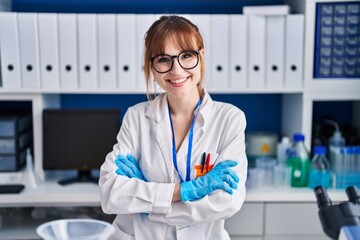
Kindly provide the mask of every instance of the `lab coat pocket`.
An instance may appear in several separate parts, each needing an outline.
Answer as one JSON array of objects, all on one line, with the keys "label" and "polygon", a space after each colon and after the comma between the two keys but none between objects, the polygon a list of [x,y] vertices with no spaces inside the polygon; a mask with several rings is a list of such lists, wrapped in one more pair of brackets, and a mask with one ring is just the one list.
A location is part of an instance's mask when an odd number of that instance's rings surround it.
[{"label": "lab coat pocket", "polygon": [[198,160],[194,166],[194,171],[192,172],[196,175],[194,177],[196,178],[204,175],[207,173],[214,167],[214,163],[216,162],[219,155],[218,153],[204,152],[201,157],[200,160]]},{"label": "lab coat pocket", "polygon": [[111,235],[110,240],[135,240],[135,237],[128,234],[123,231],[115,224],[112,225],[115,227],[115,232]]}]

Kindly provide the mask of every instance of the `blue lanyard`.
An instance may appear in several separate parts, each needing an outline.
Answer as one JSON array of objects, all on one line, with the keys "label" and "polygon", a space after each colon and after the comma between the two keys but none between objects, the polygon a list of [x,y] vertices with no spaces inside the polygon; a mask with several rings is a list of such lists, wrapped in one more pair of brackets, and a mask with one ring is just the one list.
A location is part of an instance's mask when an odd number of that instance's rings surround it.
[{"label": "blue lanyard", "polygon": [[[187,158],[186,175],[186,181],[190,181],[190,167],[192,150],[193,132],[194,125],[195,119],[195,114],[192,120],[189,133],[188,152]],[[175,168],[179,175],[181,183],[185,181],[184,180],[180,173],[178,169],[177,161],[176,146],[175,136],[173,124],[170,109],[170,107],[168,107],[168,109],[170,121],[172,133],[172,147],[173,163]],[[200,106],[201,102],[201,98],[200,98],[196,106],[195,110]]]}]

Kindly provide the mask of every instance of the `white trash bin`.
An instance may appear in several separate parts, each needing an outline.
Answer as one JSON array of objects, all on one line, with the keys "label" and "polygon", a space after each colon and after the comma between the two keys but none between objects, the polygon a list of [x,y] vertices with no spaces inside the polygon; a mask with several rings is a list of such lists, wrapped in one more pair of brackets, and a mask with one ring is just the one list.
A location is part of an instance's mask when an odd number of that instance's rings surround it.
[{"label": "white trash bin", "polygon": [[62,219],[60,220],[56,220],[45,223],[38,226],[36,230],[37,234],[45,240],[106,240],[114,233],[115,229],[111,224],[103,221],[91,219]]}]

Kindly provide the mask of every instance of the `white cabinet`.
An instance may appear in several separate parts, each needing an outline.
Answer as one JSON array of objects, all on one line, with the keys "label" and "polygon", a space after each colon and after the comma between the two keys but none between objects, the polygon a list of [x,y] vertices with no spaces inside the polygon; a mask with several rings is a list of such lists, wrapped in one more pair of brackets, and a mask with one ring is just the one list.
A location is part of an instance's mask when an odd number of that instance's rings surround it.
[{"label": "white cabinet", "polygon": [[320,222],[319,218],[317,214],[318,210],[316,203],[266,203],[265,230],[265,235],[273,236],[310,235],[308,236],[324,235]]},{"label": "white cabinet", "polygon": [[263,228],[264,204],[260,203],[244,203],[244,204],[239,212],[230,218],[225,221],[225,227],[233,239],[233,237],[246,236],[256,237],[260,237],[263,233]]},{"label": "white cabinet", "polygon": [[318,210],[315,202],[304,203],[300,202],[264,202],[260,203],[246,202],[238,213],[226,220],[225,227],[228,231],[232,240],[256,239],[277,240],[296,240],[300,239],[311,240],[315,240],[329,239],[323,231],[317,214]]}]

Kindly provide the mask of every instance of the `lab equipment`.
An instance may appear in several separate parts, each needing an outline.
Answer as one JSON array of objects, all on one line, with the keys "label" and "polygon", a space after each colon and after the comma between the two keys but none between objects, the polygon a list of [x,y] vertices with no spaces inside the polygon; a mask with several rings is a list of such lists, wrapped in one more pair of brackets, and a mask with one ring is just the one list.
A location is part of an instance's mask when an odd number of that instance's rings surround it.
[{"label": "lab equipment", "polygon": [[237,162],[230,160],[226,160],[219,163],[209,172],[206,175],[198,177],[197,179],[181,183],[180,193],[182,201],[192,201],[200,199],[216,190],[221,189],[231,194],[233,193],[233,189],[237,189],[237,184],[239,181],[237,174],[229,168],[236,166]]},{"label": "lab equipment", "polygon": [[25,187],[23,184],[0,184],[0,194],[16,194],[21,192]]},{"label": "lab equipment", "polygon": [[261,185],[261,187],[273,187],[274,181],[274,170],[277,162],[276,158],[270,157],[258,157],[255,161],[256,169],[258,169],[261,171],[263,171],[263,181]]},{"label": "lab equipment", "polygon": [[330,187],[331,185],[331,176],[330,165],[326,157],[326,147],[324,146],[315,146],[314,149],[314,154],[315,154],[311,162],[311,167],[309,177],[309,187],[314,189],[317,186],[321,185],[326,189]]},{"label": "lab equipment", "polygon": [[304,187],[308,186],[308,180],[310,167],[310,163],[309,154],[304,144],[304,140],[305,138],[303,134],[299,133],[295,133],[293,136],[293,141],[294,141],[293,145],[289,150],[287,156],[286,165],[292,168],[291,175],[291,186],[296,187]]},{"label": "lab equipment", "polygon": [[355,70],[359,67],[359,63],[356,61],[357,55],[355,50],[359,43],[357,25],[359,21],[358,18],[360,3],[357,1],[331,1],[321,2],[316,3],[316,23],[314,24],[315,28],[314,65],[314,70],[313,74],[315,79],[326,79],[335,78],[341,80],[346,78],[359,79],[360,75],[360,72]]},{"label": "lab equipment", "polygon": [[111,151],[113,146],[116,141],[116,136],[120,127],[120,111],[117,109],[46,109],[43,113],[43,166],[44,170],[77,170],[77,176],[70,179],[61,179],[58,183],[64,185],[76,182],[89,182],[98,183],[98,178],[92,175],[91,170],[98,170],[103,162],[106,155]]},{"label": "lab equipment", "polygon": [[[360,239],[359,231],[360,223],[360,197],[357,188],[353,186],[346,188],[346,193],[349,201],[342,202],[333,206],[332,202],[323,186],[317,186],[314,190],[315,195],[317,200],[318,209],[319,209],[318,213],[323,230],[326,234],[328,236],[333,239],[343,239],[345,240]],[[340,237],[340,232],[345,232],[352,235],[345,238],[339,238],[344,236],[344,233]],[[349,227],[357,228],[357,231],[349,231]]]},{"label": "lab equipment", "polygon": [[27,184],[30,188],[37,188],[37,184],[38,180],[37,176],[34,170],[33,161],[33,159],[31,154],[31,150],[32,149],[28,148],[26,150],[26,164],[25,168],[23,172],[23,182]]},{"label": "lab equipment", "polygon": [[63,219],[59,220],[55,220],[39,225],[36,230],[37,234],[45,240],[106,240],[115,232],[115,228],[111,224],[104,221],[97,220],[91,219]]},{"label": "lab equipment", "polygon": [[345,188],[350,185],[354,185],[360,188],[360,153],[359,146],[348,146],[344,147],[333,147],[334,163],[333,170],[335,174],[336,179],[335,184],[336,188]]},{"label": "lab equipment", "polygon": [[329,146],[334,146],[341,147],[345,146],[345,142],[346,142],[344,137],[343,137],[339,127],[339,124],[337,122],[327,119],[323,120],[328,124],[334,126],[335,130],[332,136],[330,137],[329,142]]},{"label": "lab equipment", "polygon": [[255,132],[247,134],[246,139],[246,152],[248,157],[249,163],[249,167],[255,167],[255,159],[258,157],[276,157],[277,146],[278,138],[277,134],[273,133],[263,132]]},{"label": "lab equipment", "polygon": [[329,155],[328,153],[330,163],[333,165],[335,161],[335,153],[337,148],[346,146],[345,145],[345,138],[343,137],[339,127],[339,124],[333,120],[325,119],[324,122],[334,127],[335,129],[332,136],[330,137],[328,142],[329,150]]},{"label": "lab equipment", "polygon": [[115,160],[115,164],[116,164],[118,168],[116,171],[117,174],[120,175],[126,176],[130,178],[137,178],[141,180],[146,181],[141,171],[137,161],[132,155],[128,154],[127,153],[126,157],[120,154],[118,154],[118,156]]},{"label": "lab equipment", "polygon": [[31,146],[33,141],[32,121],[31,114],[28,113],[23,111],[2,111],[0,114],[0,172],[19,171],[25,164],[26,148]]},{"label": "lab equipment", "polygon": [[277,188],[285,188],[290,186],[291,184],[291,168],[288,167],[284,164],[280,164],[279,162],[274,168],[274,186]]},{"label": "lab equipment", "polygon": [[286,162],[286,155],[289,148],[290,150],[291,144],[290,137],[284,136],[281,141],[277,145],[277,155],[278,163],[283,164],[287,163]]}]

